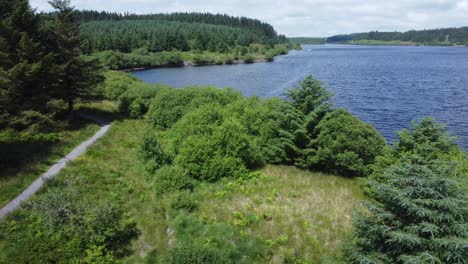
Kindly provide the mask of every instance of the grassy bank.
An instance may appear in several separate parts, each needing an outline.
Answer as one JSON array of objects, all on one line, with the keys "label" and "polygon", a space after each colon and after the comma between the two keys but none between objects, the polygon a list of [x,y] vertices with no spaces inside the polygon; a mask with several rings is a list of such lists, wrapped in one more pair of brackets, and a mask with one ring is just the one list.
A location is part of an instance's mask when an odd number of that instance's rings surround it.
[{"label": "grassy bank", "polygon": [[53,164],[64,156],[83,141],[92,136],[98,130],[99,126],[89,121],[79,119],[74,122],[66,129],[58,133],[51,134],[46,138],[22,141],[21,138],[10,139],[2,137],[1,146],[6,151],[5,155],[14,156],[18,164],[10,164],[0,170],[0,206],[2,206],[19,194],[30,184]]}]

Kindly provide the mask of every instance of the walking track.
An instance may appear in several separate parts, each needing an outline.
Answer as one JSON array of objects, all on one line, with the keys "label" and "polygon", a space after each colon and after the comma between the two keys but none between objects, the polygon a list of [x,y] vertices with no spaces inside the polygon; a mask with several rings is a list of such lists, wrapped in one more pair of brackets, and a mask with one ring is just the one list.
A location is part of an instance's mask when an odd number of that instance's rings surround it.
[{"label": "walking track", "polygon": [[75,159],[85,152],[86,149],[94,143],[106,133],[110,127],[110,123],[108,121],[97,118],[89,115],[81,114],[80,116],[86,119],[92,120],[97,123],[101,126],[100,130],[90,138],[82,143],[74,149],[68,154],[53,165],[47,171],[41,175],[19,195],[13,199],[0,209],[0,220],[4,219],[7,215],[19,208],[22,202],[28,199],[33,195],[49,180],[55,177],[62,169],[66,167],[67,163]]}]

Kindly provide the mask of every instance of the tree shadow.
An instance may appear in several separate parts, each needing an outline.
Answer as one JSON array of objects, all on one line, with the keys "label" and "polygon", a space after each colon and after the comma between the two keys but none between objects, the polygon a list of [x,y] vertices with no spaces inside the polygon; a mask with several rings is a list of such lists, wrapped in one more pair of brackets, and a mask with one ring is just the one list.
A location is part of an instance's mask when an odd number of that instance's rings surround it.
[{"label": "tree shadow", "polygon": [[70,148],[74,145],[81,144],[82,138],[65,142],[62,139],[67,136],[66,132],[76,132],[85,128],[85,127],[96,122],[81,118],[76,118],[68,123],[68,125],[59,133],[36,134],[25,137],[18,134],[7,136],[0,138],[0,179],[4,179],[14,177],[21,171],[34,171],[36,166],[40,166],[42,164],[49,165],[52,159],[66,155],[63,150],[65,148]]}]

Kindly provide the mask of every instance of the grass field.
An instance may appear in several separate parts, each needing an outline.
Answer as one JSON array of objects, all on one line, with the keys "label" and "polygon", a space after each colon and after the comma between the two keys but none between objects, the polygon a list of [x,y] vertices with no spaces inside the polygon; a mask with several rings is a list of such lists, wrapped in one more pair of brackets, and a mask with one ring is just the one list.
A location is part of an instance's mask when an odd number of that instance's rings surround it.
[{"label": "grass field", "polygon": [[20,165],[0,170],[0,206],[4,205],[10,200],[19,194],[30,184],[53,164],[71,151],[75,147],[85,140],[90,137],[98,130],[99,126],[91,122],[83,120],[77,120],[66,130],[58,134],[58,140],[52,142],[30,143],[21,145],[24,149],[19,149],[12,150],[20,153],[21,157],[18,158],[21,160]]}]

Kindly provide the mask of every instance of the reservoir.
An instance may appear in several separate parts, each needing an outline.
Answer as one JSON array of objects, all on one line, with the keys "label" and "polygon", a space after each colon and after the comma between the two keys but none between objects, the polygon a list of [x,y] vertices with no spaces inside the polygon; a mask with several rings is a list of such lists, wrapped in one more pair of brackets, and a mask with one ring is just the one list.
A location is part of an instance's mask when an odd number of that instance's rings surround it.
[{"label": "reservoir", "polygon": [[363,120],[373,125],[391,142],[396,138],[396,131],[409,127],[412,120],[427,116],[434,116],[437,121],[447,124],[451,133],[458,137],[458,143],[468,151],[468,47],[368,46],[338,45],[327,45],[311,46],[305,45],[301,51],[292,51],[287,55],[276,57],[274,62],[249,64],[155,69],[133,72],[135,76],[149,83],[160,83],[179,88],[194,85],[204,86],[231,87],[242,92],[246,96],[258,96],[262,98],[275,97],[282,97],[285,91],[299,82],[307,75],[311,75],[322,82],[334,95],[335,106],[345,108]]}]

